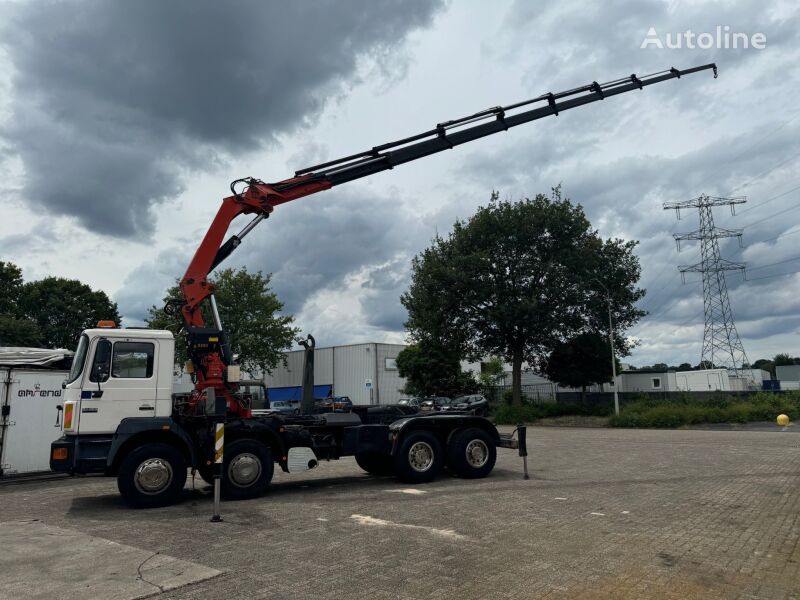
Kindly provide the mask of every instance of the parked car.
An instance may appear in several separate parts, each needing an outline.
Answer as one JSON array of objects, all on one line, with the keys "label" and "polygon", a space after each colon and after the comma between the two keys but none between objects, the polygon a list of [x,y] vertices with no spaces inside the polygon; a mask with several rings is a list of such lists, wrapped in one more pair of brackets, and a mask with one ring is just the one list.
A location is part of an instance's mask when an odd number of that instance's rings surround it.
[{"label": "parked car", "polygon": [[412,408],[419,410],[421,403],[419,398],[413,397],[403,397],[398,402],[398,406]]},{"label": "parked car", "polygon": [[333,397],[333,409],[336,411],[349,411],[353,408],[353,403],[348,396]]},{"label": "parked car", "polygon": [[286,412],[284,413],[295,412],[297,409],[297,403],[293,403],[287,400],[275,400],[270,402],[269,403],[269,410],[276,412]]},{"label": "parked car", "polygon": [[458,411],[465,411],[478,416],[485,416],[488,414],[489,406],[488,400],[483,395],[477,394],[475,395],[467,395],[456,398],[453,402],[454,409]]},{"label": "parked car", "polygon": [[450,405],[452,401],[450,398],[444,397],[437,396],[433,397],[428,397],[423,400],[419,409],[424,412],[438,411],[442,411],[445,407]]}]

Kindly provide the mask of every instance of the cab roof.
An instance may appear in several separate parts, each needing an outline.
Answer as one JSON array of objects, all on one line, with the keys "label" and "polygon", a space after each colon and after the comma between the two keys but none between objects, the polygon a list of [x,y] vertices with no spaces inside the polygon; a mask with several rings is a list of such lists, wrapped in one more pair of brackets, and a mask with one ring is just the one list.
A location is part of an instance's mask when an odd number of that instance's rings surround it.
[{"label": "cab roof", "polygon": [[172,332],[165,330],[160,330],[141,328],[92,328],[84,331],[90,338],[101,337],[120,339],[120,338],[149,340],[156,339],[174,339]]}]

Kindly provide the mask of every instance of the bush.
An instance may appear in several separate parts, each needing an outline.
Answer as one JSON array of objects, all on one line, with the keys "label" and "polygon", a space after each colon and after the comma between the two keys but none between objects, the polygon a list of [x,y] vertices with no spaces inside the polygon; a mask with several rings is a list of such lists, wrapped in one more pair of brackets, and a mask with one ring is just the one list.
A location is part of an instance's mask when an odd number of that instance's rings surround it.
[{"label": "bush", "polygon": [[497,406],[493,414],[494,419],[497,424],[514,424],[535,421],[542,418],[564,416],[587,415],[597,415],[604,416],[609,414],[609,410],[601,407],[583,407],[578,405],[564,404],[552,402],[539,404],[527,403],[520,406],[514,406],[504,403]]},{"label": "bush", "polygon": [[668,428],[701,423],[745,423],[755,421],[772,421],[781,413],[786,414],[793,419],[800,419],[800,393],[793,392],[780,394],[773,394],[760,392],[747,399],[721,394],[702,401],[695,400],[688,394],[669,401],[639,398],[623,406],[619,415],[610,417],[609,425],[616,427],[653,427]]}]

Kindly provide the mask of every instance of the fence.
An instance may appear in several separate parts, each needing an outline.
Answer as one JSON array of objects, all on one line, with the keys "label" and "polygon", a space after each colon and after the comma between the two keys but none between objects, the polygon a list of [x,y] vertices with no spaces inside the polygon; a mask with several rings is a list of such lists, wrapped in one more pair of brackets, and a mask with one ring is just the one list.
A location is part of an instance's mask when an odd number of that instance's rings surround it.
[{"label": "fence", "polygon": [[[550,383],[527,385],[522,386],[521,394],[524,402],[535,404],[552,403],[575,406],[595,410],[607,409],[611,411],[614,405],[614,397],[613,392],[587,392],[584,397],[580,392],[570,391],[560,391],[557,385]],[[720,390],[689,392],[685,391],[667,392],[618,392],[620,406],[633,402],[644,400],[653,400],[683,404],[696,402],[700,403],[717,398],[727,398],[734,397],[744,400],[764,390],[738,391],[727,391]],[[501,403],[504,399],[504,395],[511,392],[512,386],[498,386],[491,388],[487,396],[493,403]],[[783,394],[788,390],[768,390],[767,393],[776,394]]]}]

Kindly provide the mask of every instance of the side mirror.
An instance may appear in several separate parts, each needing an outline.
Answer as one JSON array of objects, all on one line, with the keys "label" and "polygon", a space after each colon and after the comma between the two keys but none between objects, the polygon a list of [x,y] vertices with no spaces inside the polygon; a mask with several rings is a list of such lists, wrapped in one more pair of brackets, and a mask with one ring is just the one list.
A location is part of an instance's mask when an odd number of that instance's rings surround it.
[{"label": "side mirror", "polygon": [[100,339],[97,345],[91,373],[91,380],[99,383],[107,381],[110,375],[110,368],[112,344],[108,339]]},{"label": "side mirror", "polygon": [[107,381],[109,377],[109,369],[110,365],[107,363],[94,363],[92,371],[92,380],[101,383]]}]

